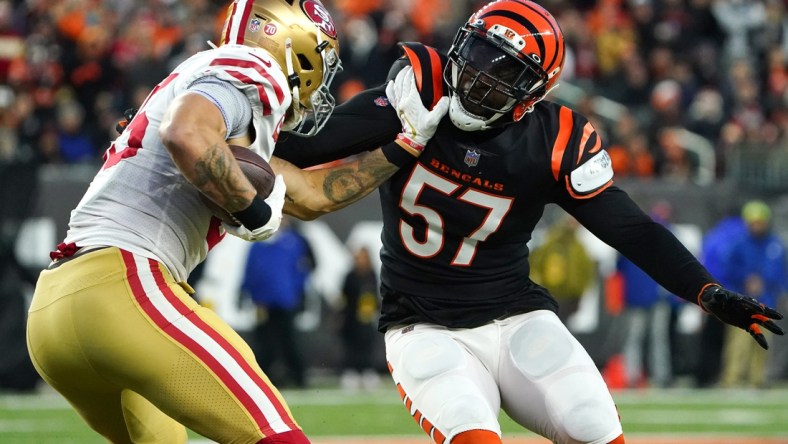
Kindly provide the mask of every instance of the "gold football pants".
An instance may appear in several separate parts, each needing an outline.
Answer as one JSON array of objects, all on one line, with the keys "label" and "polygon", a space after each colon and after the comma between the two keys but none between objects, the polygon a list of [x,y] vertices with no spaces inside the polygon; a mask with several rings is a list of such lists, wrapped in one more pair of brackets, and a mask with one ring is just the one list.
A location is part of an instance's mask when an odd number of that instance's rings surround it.
[{"label": "gold football pants", "polygon": [[255,443],[273,435],[303,436],[281,396],[259,367],[249,347],[230,327],[209,309],[199,306],[158,262],[115,248],[106,248],[75,257],[41,273],[29,312],[27,331],[28,348],[34,364],[44,380],[64,396],[91,427],[113,443],[186,443],[185,427],[220,443]]}]

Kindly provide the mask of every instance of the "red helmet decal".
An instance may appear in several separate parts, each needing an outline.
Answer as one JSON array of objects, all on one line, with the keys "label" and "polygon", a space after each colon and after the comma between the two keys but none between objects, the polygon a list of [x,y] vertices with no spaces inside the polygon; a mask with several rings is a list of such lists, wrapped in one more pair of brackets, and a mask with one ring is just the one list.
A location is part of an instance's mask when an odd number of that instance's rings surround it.
[{"label": "red helmet decal", "polygon": [[278,29],[275,23],[269,23],[264,26],[263,30],[266,35],[275,35]]},{"label": "red helmet decal", "polygon": [[336,28],[332,19],[328,11],[319,1],[313,0],[305,0],[301,5],[303,10],[313,23],[314,23],[327,35],[332,38],[337,38],[337,33]]}]

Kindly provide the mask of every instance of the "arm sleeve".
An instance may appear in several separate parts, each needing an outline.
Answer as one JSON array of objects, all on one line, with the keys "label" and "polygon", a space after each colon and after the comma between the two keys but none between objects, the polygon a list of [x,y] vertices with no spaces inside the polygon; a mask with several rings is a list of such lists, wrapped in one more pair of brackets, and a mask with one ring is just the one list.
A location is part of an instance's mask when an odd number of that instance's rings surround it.
[{"label": "arm sleeve", "polygon": [[337,107],[323,129],[313,137],[299,137],[292,134],[282,133],[276,146],[274,155],[292,163],[301,168],[317,165],[372,150],[394,140],[401,129],[401,124],[393,108],[389,105],[385,92],[385,86],[380,86],[360,93],[345,103]]},{"label": "arm sleeve", "polygon": [[552,153],[552,166],[556,184],[554,201],[604,242],[617,250],[670,292],[694,303],[703,287],[709,283],[718,283],[706,269],[669,230],[646,215],[624,191],[613,185],[613,172],[611,163],[599,134],[587,119],[565,107],[560,107],[555,124],[555,140]]},{"label": "arm sleeve", "polygon": [[624,191],[615,186],[611,186],[591,199],[576,199],[567,194],[556,202],[600,239],[617,250],[649,275],[664,288],[690,302],[697,303],[697,298],[704,285],[718,282],[706,269],[669,230],[646,215]]},{"label": "arm sleeve", "polygon": [[[341,159],[375,149],[394,140],[401,129],[401,123],[395,111],[388,101],[385,90],[388,80],[387,82],[377,87],[363,91],[335,109],[331,117],[325,126],[317,135],[308,138],[282,133],[275,149],[274,155],[303,168]],[[389,73],[389,78],[393,79],[399,71],[407,65],[406,59],[398,59],[393,65]]]},{"label": "arm sleeve", "polygon": [[240,136],[248,132],[252,118],[252,110],[249,101],[244,93],[236,88],[231,84],[211,76],[207,76],[199,79],[190,85],[187,91],[200,94],[215,104],[219,109],[224,119],[227,130],[227,139]]}]

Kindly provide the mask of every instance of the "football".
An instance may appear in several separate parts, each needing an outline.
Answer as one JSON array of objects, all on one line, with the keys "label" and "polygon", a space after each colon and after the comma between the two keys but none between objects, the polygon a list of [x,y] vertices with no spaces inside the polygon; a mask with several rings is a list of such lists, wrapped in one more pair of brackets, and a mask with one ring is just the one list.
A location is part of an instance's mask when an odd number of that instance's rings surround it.
[{"label": "football", "polygon": [[[275,174],[266,160],[251,150],[245,147],[236,145],[230,145],[230,149],[243,172],[257,191],[258,195],[262,198],[267,198],[273,188],[275,179]],[[212,212],[215,216],[224,222],[234,225],[238,225],[226,210],[218,205],[205,195],[200,193],[201,200]]]}]

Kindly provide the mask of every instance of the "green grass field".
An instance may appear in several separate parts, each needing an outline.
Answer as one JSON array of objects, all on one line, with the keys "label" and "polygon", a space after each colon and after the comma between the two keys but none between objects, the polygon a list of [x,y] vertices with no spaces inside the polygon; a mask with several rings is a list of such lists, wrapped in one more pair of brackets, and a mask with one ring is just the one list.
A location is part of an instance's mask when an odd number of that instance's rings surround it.
[{"label": "green grass field", "polygon": [[[677,390],[658,391],[622,391],[614,393],[620,412],[627,437],[659,437],[662,442],[672,442],[671,436],[681,437],[681,442],[691,442],[695,439],[714,437],[726,438],[726,443],[735,443],[750,438],[771,438],[770,443],[788,443],[788,388],[757,391]],[[285,395],[297,419],[311,438],[326,438],[357,437],[387,436],[410,437],[415,442],[429,443],[406,412],[394,389],[382,389],[368,393],[350,394],[334,389],[313,389],[301,391],[284,391]],[[62,399],[54,393],[35,395],[0,395],[0,444],[102,443],[103,441],[90,431]],[[502,417],[504,443],[509,436],[527,437],[532,436],[506,417]],[[207,442],[194,435],[194,442]]]}]

